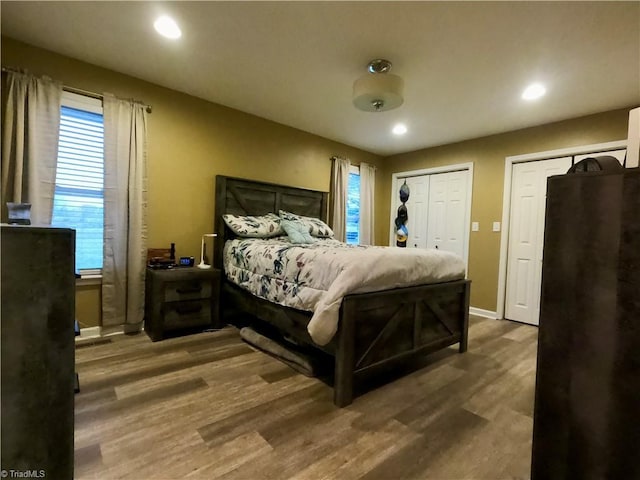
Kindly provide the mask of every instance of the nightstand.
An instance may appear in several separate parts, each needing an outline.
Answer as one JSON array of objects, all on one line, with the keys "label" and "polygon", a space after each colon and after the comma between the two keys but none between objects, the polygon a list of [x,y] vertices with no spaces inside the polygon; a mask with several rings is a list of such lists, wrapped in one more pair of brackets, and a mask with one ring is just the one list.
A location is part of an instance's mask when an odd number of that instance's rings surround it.
[{"label": "nightstand", "polygon": [[176,267],[172,269],[162,270],[147,269],[145,287],[145,331],[152,341],[161,340],[167,336],[171,336],[209,328],[221,328],[219,316],[219,309],[220,283],[221,273],[219,269],[200,269],[196,267]]}]

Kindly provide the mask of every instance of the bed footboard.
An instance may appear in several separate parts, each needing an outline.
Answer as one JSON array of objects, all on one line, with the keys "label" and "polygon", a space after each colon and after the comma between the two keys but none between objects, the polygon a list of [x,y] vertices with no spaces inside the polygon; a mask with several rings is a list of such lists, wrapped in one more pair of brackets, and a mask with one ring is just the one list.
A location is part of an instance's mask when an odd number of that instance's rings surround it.
[{"label": "bed footboard", "polygon": [[407,363],[419,356],[428,354],[457,343],[461,353],[467,350],[468,320],[470,282],[466,280],[345,296],[340,311],[339,330],[328,345],[321,347],[313,343],[306,329],[311,314],[276,305],[252,295],[227,281],[223,282],[224,316],[226,320],[235,323],[232,318],[236,316],[259,319],[300,342],[322,351],[334,357],[334,403],[342,408],[352,403],[354,396],[354,384],[372,377],[403,363]]},{"label": "bed footboard", "polygon": [[459,342],[460,353],[467,350],[470,280],[462,280],[446,283],[420,286],[349,296],[345,297],[342,304],[335,359],[334,402],[337,406],[348,406],[353,401],[354,383],[410,360],[420,355],[425,355]]}]

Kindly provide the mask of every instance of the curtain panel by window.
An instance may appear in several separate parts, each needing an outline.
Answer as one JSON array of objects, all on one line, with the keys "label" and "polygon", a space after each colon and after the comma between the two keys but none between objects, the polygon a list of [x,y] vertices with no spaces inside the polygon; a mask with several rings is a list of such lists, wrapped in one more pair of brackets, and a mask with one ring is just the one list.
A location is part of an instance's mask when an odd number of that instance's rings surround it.
[{"label": "curtain panel by window", "polygon": [[104,115],[105,163],[104,203],[105,207],[103,278],[102,282],[103,326],[123,325],[125,333],[138,332],[142,326],[144,307],[144,282],[147,241],[146,211],[147,205],[146,153],[147,117],[145,106],[132,102],[118,99],[106,93],[103,100]]},{"label": "curtain panel by window", "polygon": [[331,205],[330,209],[332,216],[332,222],[331,226],[333,230],[336,239],[344,242],[346,238],[346,209],[350,161],[339,157],[332,157],[332,175],[330,197]]},{"label": "curtain panel by window", "polygon": [[7,92],[2,132],[2,171],[1,218],[4,223],[8,220],[6,202],[31,203],[31,223],[36,224],[50,224],[51,221],[55,183],[62,90],[63,85],[48,78],[38,78],[31,75],[14,72],[3,73],[3,86]]},{"label": "curtain panel by window", "polygon": [[359,236],[361,245],[373,245],[375,242],[374,227],[374,203],[375,177],[376,167],[365,163],[360,163],[360,217]]}]

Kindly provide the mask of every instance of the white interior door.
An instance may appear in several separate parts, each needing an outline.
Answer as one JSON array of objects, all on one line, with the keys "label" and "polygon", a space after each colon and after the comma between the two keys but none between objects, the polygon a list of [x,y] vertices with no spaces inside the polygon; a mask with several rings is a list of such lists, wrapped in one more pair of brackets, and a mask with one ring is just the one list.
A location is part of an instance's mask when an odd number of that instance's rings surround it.
[{"label": "white interior door", "polygon": [[410,189],[410,195],[406,204],[408,215],[407,227],[409,233],[407,243],[407,247],[412,248],[426,248],[427,242],[427,219],[429,215],[428,204],[430,185],[430,180],[429,175],[421,175],[423,176],[410,177],[406,178],[406,182]]},{"label": "white interior door", "polygon": [[509,237],[505,310],[505,318],[536,325],[539,321],[542,262],[547,178],[553,175],[564,174],[571,166],[571,156],[553,159],[514,164],[512,171],[512,192],[509,228]]},{"label": "white interior door", "polygon": [[429,198],[429,215],[427,221],[427,248],[441,249],[454,252],[464,258],[467,227],[467,203],[468,170],[457,171],[431,175]]},{"label": "white interior door", "polygon": [[446,243],[447,235],[446,215],[447,203],[447,173],[432,175],[431,182],[431,186],[429,198],[429,203],[428,234],[427,248],[443,248]]}]

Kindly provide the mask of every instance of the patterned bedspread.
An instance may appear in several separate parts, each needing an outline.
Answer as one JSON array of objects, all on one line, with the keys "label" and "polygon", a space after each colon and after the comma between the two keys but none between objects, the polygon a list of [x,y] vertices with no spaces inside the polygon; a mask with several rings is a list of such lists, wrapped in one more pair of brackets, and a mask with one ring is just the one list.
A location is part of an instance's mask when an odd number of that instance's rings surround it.
[{"label": "patterned bedspread", "polygon": [[224,252],[224,268],[228,279],[257,296],[272,302],[294,308],[314,312],[308,328],[311,338],[319,345],[326,345],[337,331],[340,305],[343,297],[348,294],[370,292],[429,283],[437,283],[461,279],[465,277],[465,265],[460,257],[452,253],[438,250],[348,245],[332,239],[318,239],[314,244],[291,244],[286,236],[267,239],[246,238],[226,241]]}]

